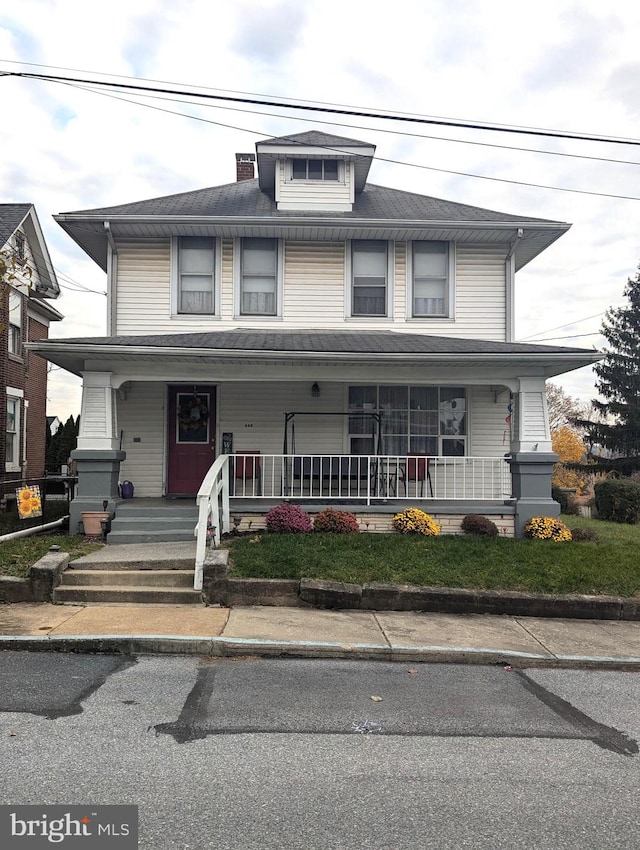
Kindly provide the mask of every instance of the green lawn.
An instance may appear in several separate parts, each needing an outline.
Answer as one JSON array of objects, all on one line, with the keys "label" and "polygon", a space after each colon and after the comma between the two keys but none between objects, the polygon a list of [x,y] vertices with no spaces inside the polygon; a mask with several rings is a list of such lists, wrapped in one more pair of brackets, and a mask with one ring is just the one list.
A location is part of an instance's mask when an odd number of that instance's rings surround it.
[{"label": "green lawn", "polygon": [[61,550],[70,554],[72,559],[99,549],[102,544],[88,541],[81,535],[70,535],[62,534],[37,534],[32,536],[6,541],[0,543],[0,575],[27,577],[31,566],[48,551],[51,545],[59,545]]},{"label": "green lawn", "polygon": [[247,577],[328,579],[355,583],[378,582],[430,586],[518,590],[555,594],[576,593],[630,596],[640,595],[640,526],[631,526],[573,517],[562,517],[570,528],[592,527],[600,534],[600,541],[563,543],[506,539],[487,539],[464,536],[443,536],[432,538],[395,534],[363,534],[345,535],[312,534],[276,535],[261,534],[230,539],[231,575]]}]

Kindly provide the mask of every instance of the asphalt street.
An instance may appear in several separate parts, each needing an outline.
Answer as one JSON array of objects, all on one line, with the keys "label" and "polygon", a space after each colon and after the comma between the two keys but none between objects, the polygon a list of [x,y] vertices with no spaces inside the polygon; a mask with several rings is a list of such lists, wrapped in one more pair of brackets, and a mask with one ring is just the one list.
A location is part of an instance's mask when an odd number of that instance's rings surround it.
[{"label": "asphalt street", "polygon": [[0,656],[0,793],[4,803],[137,804],[140,810],[140,848],[216,848],[220,850],[374,848],[397,850],[421,848],[632,848],[640,845],[639,801],[640,677],[637,673],[566,670],[514,670],[501,666],[412,664],[342,660],[217,659],[5,651]]}]

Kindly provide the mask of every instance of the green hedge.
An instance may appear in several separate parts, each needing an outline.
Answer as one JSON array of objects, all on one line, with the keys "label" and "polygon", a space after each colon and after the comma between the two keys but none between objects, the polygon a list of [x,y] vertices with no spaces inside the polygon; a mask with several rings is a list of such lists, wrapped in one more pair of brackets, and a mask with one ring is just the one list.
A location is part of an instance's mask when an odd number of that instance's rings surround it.
[{"label": "green hedge", "polygon": [[595,501],[599,519],[621,523],[634,524],[640,522],[640,485],[629,479],[608,479],[595,485]]}]

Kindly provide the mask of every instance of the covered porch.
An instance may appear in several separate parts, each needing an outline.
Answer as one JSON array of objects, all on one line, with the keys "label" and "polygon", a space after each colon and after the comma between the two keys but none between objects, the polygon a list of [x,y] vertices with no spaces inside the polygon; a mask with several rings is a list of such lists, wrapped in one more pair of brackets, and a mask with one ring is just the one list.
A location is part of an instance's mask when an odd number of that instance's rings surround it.
[{"label": "covered porch", "polygon": [[136,498],[186,497],[207,505],[204,526],[221,533],[252,505],[263,515],[272,502],[297,501],[314,508],[324,504],[351,505],[356,513],[390,513],[406,502],[440,516],[492,512],[505,506],[505,515],[515,516],[510,533],[519,534],[530,516],[558,512],[551,498],[550,479],[553,461],[545,398],[545,379],[593,362],[598,355],[578,349],[444,337],[389,331],[233,329],[190,334],[42,341],[28,345],[51,361],[83,377],[83,395],[79,441],[74,456],[78,471],[78,492],[70,511],[73,530],[78,529],[83,510],[115,510],[121,481],[133,481]]}]

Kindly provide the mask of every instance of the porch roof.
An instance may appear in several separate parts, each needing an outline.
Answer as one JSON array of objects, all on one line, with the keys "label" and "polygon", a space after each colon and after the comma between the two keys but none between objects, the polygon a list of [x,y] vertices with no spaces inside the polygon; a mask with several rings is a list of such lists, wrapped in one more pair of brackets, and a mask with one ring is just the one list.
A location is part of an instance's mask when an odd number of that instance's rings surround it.
[{"label": "porch roof", "polygon": [[110,363],[126,361],[179,362],[210,362],[225,363],[252,360],[259,362],[346,363],[427,365],[459,365],[514,366],[524,364],[535,367],[539,374],[550,377],[596,362],[602,355],[591,350],[524,343],[513,343],[386,331],[228,329],[193,333],[53,339],[30,342],[25,346],[68,371],[79,374],[87,368],[86,361],[99,361],[105,371],[111,370]]}]

